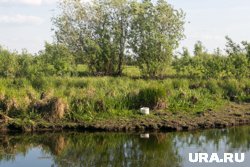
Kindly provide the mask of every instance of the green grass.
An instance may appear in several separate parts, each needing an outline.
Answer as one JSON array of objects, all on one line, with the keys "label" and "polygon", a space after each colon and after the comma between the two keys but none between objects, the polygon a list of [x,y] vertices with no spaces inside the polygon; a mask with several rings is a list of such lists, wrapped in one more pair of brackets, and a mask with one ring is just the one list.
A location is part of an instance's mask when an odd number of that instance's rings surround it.
[{"label": "green grass", "polygon": [[[250,99],[250,83],[249,79],[237,80],[233,79],[229,80],[200,80],[178,79],[148,80],[131,78],[131,76],[139,76],[138,70],[134,67],[128,67],[125,71],[125,76],[121,77],[57,77],[35,78],[30,80],[23,78],[8,79],[0,78],[0,95],[4,95],[10,99],[14,99],[18,107],[15,111],[9,111],[7,114],[1,106],[4,102],[0,100],[0,112],[10,116],[13,115],[18,118],[33,120],[40,120],[42,117],[34,111],[30,111],[30,101],[27,94],[32,94],[36,100],[40,98],[41,93],[45,92],[49,92],[55,97],[63,98],[69,107],[69,111],[63,120],[70,121],[82,121],[91,120],[99,118],[125,117],[129,118],[138,115],[139,108],[143,106],[156,110],[159,110],[155,107],[161,99],[167,106],[164,108],[160,108],[161,112],[182,112],[195,113],[217,108],[222,106],[230,101],[243,102]],[[10,113],[15,112],[15,114]]]},{"label": "green grass", "polygon": [[137,68],[139,67],[133,66],[126,66],[123,71],[124,75],[130,77],[140,77],[141,75],[141,73],[139,69]]}]

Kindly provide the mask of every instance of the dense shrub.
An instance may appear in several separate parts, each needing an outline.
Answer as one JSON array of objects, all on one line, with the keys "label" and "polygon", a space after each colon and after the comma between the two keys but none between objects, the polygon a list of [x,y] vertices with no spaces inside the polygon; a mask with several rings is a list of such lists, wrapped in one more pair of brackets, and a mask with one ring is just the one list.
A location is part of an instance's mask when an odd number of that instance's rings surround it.
[{"label": "dense shrub", "polygon": [[243,48],[239,45],[234,43],[231,39],[227,37],[226,54],[224,54],[218,49],[213,53],[209,53],[199,48],[203,48],[200,43],[195,45],[195,52],[194,57],[190,55],[187,49],[184,49],[180,57],[176,57],[173,63],[173,66],[179,76],[187,76],[193,78],[205,78],[203,79],[214,78],[218,79],[227,78],[235,78],[239,79],[244,78],[250,76],[250,65],[249,52],[250,44],[243,42]]},{"label": "dense shrub", "polygon": [[174,79],[172,82],[173,88],[176,89],[185,89],[189,88],[189,81],[187,80]]},{"label": "dense shrub", "polygon": [[220,94],[221,93],[221,89],[218,84],[216,80],[212,79],[210,79],[206,84],[206,88],[213,94]]},{"label": "dense shrub", "polygon": [[52,87],[53,87],[52,83],[53,84],[49,78],[42,77],[36,76],[38,77],[34,77],[30,80],[32,87],[38,90],[42,91],[46,91]]},{"label": "dense shrub", "polygon": [[240,87],[240,82],[235,79],[229,79],[231,80],[227,80],[222,83],[221,84],[222,87],[224,91],[224,97],[230,99],[228,100],[234,101],[238,100],[238,97],[242,95],[243,92],[241,86]]},{"label": "dense shrub", "polygon": [[76,70],[76,66],[74,57],[65,46],[57,44],[52,44],[46,43],[45,45],[45,49],[44,51],[40,53],[42,63],[43,63],[45,67],[50,67],[52,72],[52,75],[61,76],[73,75],[74,71]]},{"label": "dense shrub", "polygon": [[5,49],[0,46],[0,76],[5,77],[9,77],[14,78],[16,75],[18,69],[17,54],[18,53],[12,53],[6,49]]},{"label": "dense shrub", "polygon": [[151,109],[161,109],[166,107],[166,90],[162,88],[144,88],[146,89],[142,89],[137,93],[130,93],[127,97],[129,102],[128,103],[129,107],[134,109],[138,109],[141,107],[148,107]]}]

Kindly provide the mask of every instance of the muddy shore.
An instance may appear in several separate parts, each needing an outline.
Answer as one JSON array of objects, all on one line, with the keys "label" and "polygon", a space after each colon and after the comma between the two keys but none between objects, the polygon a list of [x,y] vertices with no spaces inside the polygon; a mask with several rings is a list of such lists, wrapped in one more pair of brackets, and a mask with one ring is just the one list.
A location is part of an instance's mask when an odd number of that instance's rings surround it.
[{"label": "muddy shore", "polygon": [[130,131],[185,131],[201,129],[223,128],[242,125],[246,125],[250,124],[250,104],[241,104],[231,103],[222,108],[217,111],[208,110],[203,112],[193,114],[180,112],[173,113],[159,112],[153,112],[148,116],[138,116],[127,118],[120,117],[109,119],[98,119],[90,121],[84,122],[73,123],[69,122],[38,122],[26,123],[21,121],[13,120],[8,120],[0,123],[0,131],[18,131],[25,132],[29,131],[33,132],[38,131],[58,131],[63,130],[94,131],[106,131],[110,132],[125,131],[123,132]]}]

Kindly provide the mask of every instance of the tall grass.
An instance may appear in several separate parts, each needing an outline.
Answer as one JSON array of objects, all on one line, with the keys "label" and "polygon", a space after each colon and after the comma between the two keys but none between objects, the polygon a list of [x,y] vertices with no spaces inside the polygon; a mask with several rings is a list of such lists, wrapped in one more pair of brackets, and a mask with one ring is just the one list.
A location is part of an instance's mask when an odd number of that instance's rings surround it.
[{"label": "tall grass", "polygon": [[[34,98],[39,99],[42,92],[52,92],[53,96],[62,98],[68,103],[70,112],[67,115],[65,119],[77,121],[80,121],[88,119],[93,119],[96,117],[105,115],[114,116],[116,115],[129,116],[136,114],[140,107],[149,107],[153,110],[157,111],[159,108],[155,107],[160,104],[165,106],[159,109],[165,112],[200,112],[220,106],[229,101],[242,102],[248,102],[250,98],[250,83],[248,79],[239,80],[231,79],[222,81],[220,80],[199,80],[177,79],[152,80],[132,79],[129,77],[120,77],[116,78],[112,77],[54,77],[48,77],[44,78],[36,78],[28,80],[23,78],[9,79],[0,79],[0,94],[7,96],[10,99],[14,99],[18,105],[18,110],[19,114],[14,114],[15,117],[34,117],[34,113],[28,109],[30,101],[28,97],[31,93]],[[0,106],[0,112],[4,112],[4,108]],[[0,98],[0,103],[4,103]]]}]

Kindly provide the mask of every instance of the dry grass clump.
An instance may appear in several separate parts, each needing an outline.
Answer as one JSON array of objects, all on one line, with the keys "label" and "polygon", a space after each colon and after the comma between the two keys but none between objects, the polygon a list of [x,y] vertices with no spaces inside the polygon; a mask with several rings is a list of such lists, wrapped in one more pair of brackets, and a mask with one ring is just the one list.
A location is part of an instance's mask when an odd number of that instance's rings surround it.
[{"label": "dry grass clump", "polygon": [[0,124],[4,123],[8,123],[11,119],[11,118],[1,113],[0,114]]},{"label": "dry grass clump", "polygon": [[36,111],[42,115],[44,119],[45,119],[53,121],[62,119],[67,111],[68,111],[68,104],[62,99],[57,97],[53,97],[51,92],[43,92],[39,100],[35,100],[35,102],[33,98],[33,104],[31,104],[31,107],[33,107],[35,111]]},{"label": "dry grass clump", "polygon": [[5,94],[0,94],[0,111],[3,110],[1,111],[7,115],[12,113],[13,112],[14,112],[18,111],[18,104],[15,98],[11,98],[7,96],[3,95]]}]

